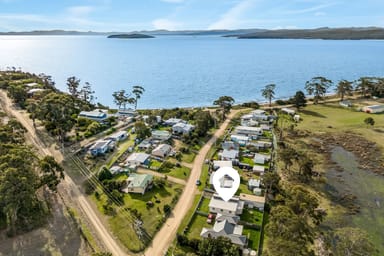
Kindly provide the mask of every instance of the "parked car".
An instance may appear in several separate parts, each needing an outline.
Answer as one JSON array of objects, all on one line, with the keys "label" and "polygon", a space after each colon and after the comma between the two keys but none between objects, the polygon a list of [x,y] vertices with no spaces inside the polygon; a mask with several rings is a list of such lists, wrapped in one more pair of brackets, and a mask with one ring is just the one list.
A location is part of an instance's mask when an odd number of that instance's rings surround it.
[{"label": "parked car", "polygon": [[196,180],[196,184],[197,186],[201,185],[201,181],[200,180]]},{"label": "parked car", "polygon": [[216,214],[212,214],[210,213],[207,218],[207,223],[211,224],[214,220],[216,216],[214,215]]}]

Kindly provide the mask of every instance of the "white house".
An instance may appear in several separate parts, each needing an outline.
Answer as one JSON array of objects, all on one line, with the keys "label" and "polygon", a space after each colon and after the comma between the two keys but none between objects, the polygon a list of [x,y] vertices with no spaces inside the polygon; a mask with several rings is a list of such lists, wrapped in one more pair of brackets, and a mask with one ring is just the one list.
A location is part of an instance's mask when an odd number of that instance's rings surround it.
[{"label": "white house", "polygon": [[100,141],[96,141],[89,149],[89,153],[90,152],[92,156],[96,156],[105,154],[106,153],[110,150],[114,148],[115,145],[113,141],[109,140],[98,140]]},{"label": "white house", "polygon": [[224,141],[222,144],[222,148],[228,150],[239,150],[239,144],[233,141]]},{"label": "white house", "polygon": [[270,156],[262,154],[256,153],[254,156],[254,160],[253,158],[254,163],[259,164],[264,164],[270,160]]},{"label": "white house", "polygon": [[178,123],[186,123],[184,124],[188,123],[184,120],[176,118],[171,118],[169,119],[164,121],[164,125],[171,126],[172,126]]},{"label": "white house", "polygon": [[209,209],[211,213],[219,213],[232,216],[233,215],[238,215],[242,214],[244,206],[244,202],[238,199],[240,198],[236,197],[232,197],[229,201],[225,202],[219,195],[215,194],[214,194],[211,199],[209,205]]},{"label": "white house", "polygon": [[259,124],[259,122],[255,120],[253,115],[251,114],[246,114],[248,115],[243,115],[240,120],[241,120],[241,126],[258,126]]},{"label": "white house", "polygon": [[241,135],[239,135],[234,134],[230,136],[231,140],[232,141],[237,143],[241,146],[245,146],[249,141],[251,139],[247,136]]},{"label": "white house", "polygon": [[172,129],[173,133],[180,134],[184,134],[182,135],[189,134],[195,129],[195,126],[190,124],[180,122],[172,126]]},{"label": "white house", "polygon": [[144,174],[139,174],[133,173],[132,175],[131,173],[127,180],[127,184],[122,190],[123,192],[128,193],[139,193],[144,195],[146,191],[152,187],[153,181],[153,177],[152,175]]},{"label": "white house", "polygon": [[171,133],[167,131],[159,130],[153,130],[152,133],[152,139],[161,141],[165,141],[170,139],[171,137]]},{"label": "white house", "polygon": [[259,188],[260,186],[260,180],[258,179],[249,179],[248,182],[248,189],[251,191],[253,191],[254,188]]},{"label": "white house", "polygon": [[152,145],[151,140],[147,139],[143,140],[138,146],[138,147],[140,150],[144,150],[144,151],[152,147]]},{"label": "white house", "polygon": [[137,116],[137,112],[135,110],[131,109],[119,109],[116,114],[119,117],[133,117]]},{"label": "white house", "polygon": [[284,113],[291,115],[295,115],[296,111],[295,113],[295,110],[287,108],[283,108],[280,110]]},{"label": "white house", "polygon": [[374,105],[370,106],[364,106],[362,109],[363,112],[370,113],[379,113],[384,112],[384,105]]},{"label": "white house", "polygon": [[213,169],[216,170],[222,167],[231,167],[231,168],[233,167],[232,162],[233,161],[215,161],[217,160],[213,161]]},{"label": "white house", "polygon": [[255,164],[253,167],[252,171],[254,171],[252,172],[260,175],[263,175],[265,171],[265,167],[263,165],[259,165]]},{"label": "white house", "polygon": [[107,137],[106,139],[110,139],[114,141],[122,141],[128,138],[128,132],[126,131],[119,131],[117,132],[112,134]]},{"label": "white house", "polygon": [[152,152],[152,155],[163,158],[165,157],[171,152],[172,148],[170,145],[166,144],[162,144],[158,145]]},{"label": "white house", "polygon": [[103,121],[108,117],[107,113],[100,111],[81,111],[78,116],[81,117],[93,120],[99,122]]},{"label": "white house", "polygon": [[245,193],[240,193],[240,197],[239,195],[240,200],[244,202],[246,207],[252,208],[256,208],[260,210],[260,211],[264,211],[265,199],[265,197],[258,196],[254,195],[244,194]]},{"label": "white house", "polygon": [[25,86],[30,87],[40,86],[39,85],[39,84],[35,82],[33,82],[25,84]]},{"label": "white house", "polygon": [[238,134],[254,137],[255,136],[259,136],[263,134],[263,132],[262,128],[258,127],[239,126],[238,126],[235,129],[235,133]]},{"label": "white house", "polygon": [[148,165],[150,161],[150,155],[149,155],[145,153],[132,153],[125,161],[127,166],[133,166]]},{"label": "white house", "polygon": [[114,166],[109,169],[109,171],[114,175],[127,171],[125,169],[117,165]]},{"label": "white house", "polygon": [[228,150],[224,149],[223,151],[219,153],[220,159],[223,161],[236,161],[238,159],[239,155],[239,150]]},{"label": "white house", "polygon": [[211,238],[224,237],[229,238],[232,243],[237,245],[241,248],[245,247],[247,242],[246,236],[242,235],[243,230],[243,226],[238,224],[240,218],[237,216],[228,216],[220,214],[217,214],[216,220],[214,225],[212,229],[207,228],[203,228],[199,236],[206,238],[211,237]]}]

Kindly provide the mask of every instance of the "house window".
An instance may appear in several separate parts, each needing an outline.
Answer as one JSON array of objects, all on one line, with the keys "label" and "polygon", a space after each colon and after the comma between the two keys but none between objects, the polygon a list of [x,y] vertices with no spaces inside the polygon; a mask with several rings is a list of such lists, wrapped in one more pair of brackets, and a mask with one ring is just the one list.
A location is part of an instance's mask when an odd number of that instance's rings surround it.
[{"label": "house window", "polygon": [[220,212],[223,212],[223,209],[220,209]]},{"label": "house window", "polygon": [[233,211],[229,211],[230,215],[232,212]]}]

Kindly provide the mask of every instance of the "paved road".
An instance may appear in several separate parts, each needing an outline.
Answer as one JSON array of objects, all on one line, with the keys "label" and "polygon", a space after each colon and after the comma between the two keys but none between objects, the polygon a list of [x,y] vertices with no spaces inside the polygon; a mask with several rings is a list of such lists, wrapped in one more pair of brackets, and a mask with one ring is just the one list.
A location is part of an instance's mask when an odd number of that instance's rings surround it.
[{"label": "paved road", "polygon": [[[143,168],[138,168],[137,171],[137,173],[148,174],[155,176],[164,178],[165,176],[164,174],[154,171]],[[186,185],[186,181],[178,178],[176,178],[172,176],[167,176],[167,180],[168,180],[175,183],[183,185]]]},{"label": "paved road", "polygon": [[211,139],[203,146],[199,153],[196,157],[194,161],[192,171],[185,188],[181,196],[172,213],[172,216],[168,219],[154,238],[151,244],[147,249],[144,256],[157,256],[164,255],[169,246],[172,242],[176,235],[178,228],[188,211],[192,206],[195,195],[197,191],[197,188],[195,184],[195,181],[200,178],[201,173],[204,162],[207,154],[210,149],[217,139],[224,134],[227,127],[232,117],[241,110],[233,110],[230,114],[225,121],[215,133]]},{"label": "paved road", "polygon": [[[120,247],[112,236],[105,227],[87,200],[80,191],[79,189],[70,177],[66,174],[65,179],[62,183],[66,190],[72,194],[72,198],[69,200],[75,200],[81,208],[82,212],[87,216],[89,221],[93,226],[94,229],[97,233],[98,237],[104,244],[108,251],[112,253],[115,256],[122,256],[128,254]],[[29,141],[35,145],[42,155],[51,155],[55,157],[56,161],[60,162],[63,160],[63,156],[60,151],[57,150],[53,147],[49,148],[44,145],[37,135],[33,126],[32,121],[28,117],[28,116],[17,110],[13,108],[13,104],[4,91],[0,89],[0,100],[3,104],[4,110],[12,115],[26,128],[28,132],[26,136]]]}]

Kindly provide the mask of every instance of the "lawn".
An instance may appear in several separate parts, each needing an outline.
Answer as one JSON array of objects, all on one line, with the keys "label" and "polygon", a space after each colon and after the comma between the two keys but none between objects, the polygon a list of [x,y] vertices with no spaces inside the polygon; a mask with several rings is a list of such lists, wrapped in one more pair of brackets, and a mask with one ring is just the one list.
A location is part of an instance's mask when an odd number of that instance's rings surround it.
[{"label": "lawn", "polygon": [[162,164],[163,163],[155,159],[151,159],[151,161],[149,167],[152,169],[157,170]]},{"label": "lawn", "polygon": [[209,213],[209,207],[210,199],[208,198],[203,198],[203,199],[200,206],[198,210],[202,212]]},{"label": "lawn", "polygon": [[252,250],[257,250],[259,245],[260,237],[260,231],[244,227],[243,230],[243,235],[247,236],[248,238],[248,247],[254,249]]},{"label": "lawn", "polygon": [[203,227],[210,228],[214,227],[213,226],[213,222],[212,224],[208,224],[207,221],[207,217],[197,214],[195,214],[192,220],[190,228],[188,233],[187,234],[188,238],[191,239],[196,238],[194,239],[199,239],[201,238],[200,235],[201,232]]},{"label": "lawn", "polygon": [[[182,189],[181,185],[170,183],[162,188],[155,187],[150,191],[146,192],[145,195],[137,194],[124,194],[124,206],[119,208],[115,207],[117,214],[114,216],[108,216],[107,218],[113,233],[121,242],[126,247],[130,250],[136,252],[142,250],[145,246],[140,238],[138,238],[132,226],[129,209],[135,209],[141,217],[143,224],[143,229],[152,237],[153,237],[162,221],[164,215],[163,208],[165,204],[172,205],[172,200],[176,195],[181,193]],[[103,206],[104,204],[108,204],[106,195],[103,193],[98,201],[93,194],[92,198],[96,203],[100,211],[104,213]],[[152,208],[147,208],[146,203],[151,200],[154,204]]]},{"label": "lawn", "polygon": [[250,223],[256,224],[261,226],[263,217],[263,212],[260,211],[256,209],[249,209],[245,208],[241,216],[241,220]]},{"label": "lawn", "polygon": [[201,184],[199,187],[200,192],[201,191],[205,189],[204,188],[206,187],[206,182],[210,183],[209,182],[209,165],[205,164],[204,163],[202,170],[200,178]]},{"label": "lawn", "polygon": [[197,194],[194,199],[192,207],[190,208],[188,212],[184,217],[178,229],[178,233],[182,233],[185,228],[192,217],[194,209],[196,208],[197,204],[198,203],[201,196],[200,194]]},{"label": "lawn", "polygon": [[255,163],[254,162],[252,158],[246,157],[241,157],[240,160],[240,162],[247,164],[248,164],[248,165],[253,167]]},{"label": "lawn", "polygon": [[168,171],[164,171],[160,172],[168,176],[173,176],[173,177],[185,180],[187,180],[190,174],[191,170],[190,168],[183,166],[179,167],[174,167]]},{"label": "lawn", "polygon": [[240,185],[236,193],[236,195],[239,195],[240,193],[253,194],[253,192],[251,192],[248,188],[247,184],[241,183],[240,184]]},{"label": "lawn", "polygon": [[337,107],[330,105],[309,105],[299,113],[303,120],[298,124],[298,128],[313,131],[325,131],[329,132],[336,131],[352,131],[363,134],[369,139],[373,141],[377,141],[378,132],[376,132],[371,128],[367,129],[367,125],[364,123],[364,119],[371,116],[375,121],[374,128],[384,128],[384,114],[370,114]]},{"label": "lawn", "polygon": [[110,160],[107,165],[109,167],[113,166],[113,165],[119,158],[122,155],[128,150],[128,148],[134,145],[134,141],[137,135],[131,134],[129,138],[129,139],[119,143],[117,152],[115,151],[113,156]]},{"label": "lawn", "polygon": [[191,163],[193,162],[195,157],[196,157],[196,154],[192,152],[188,153],[183,153],[182,156],[182,161],[184,162]]}]

